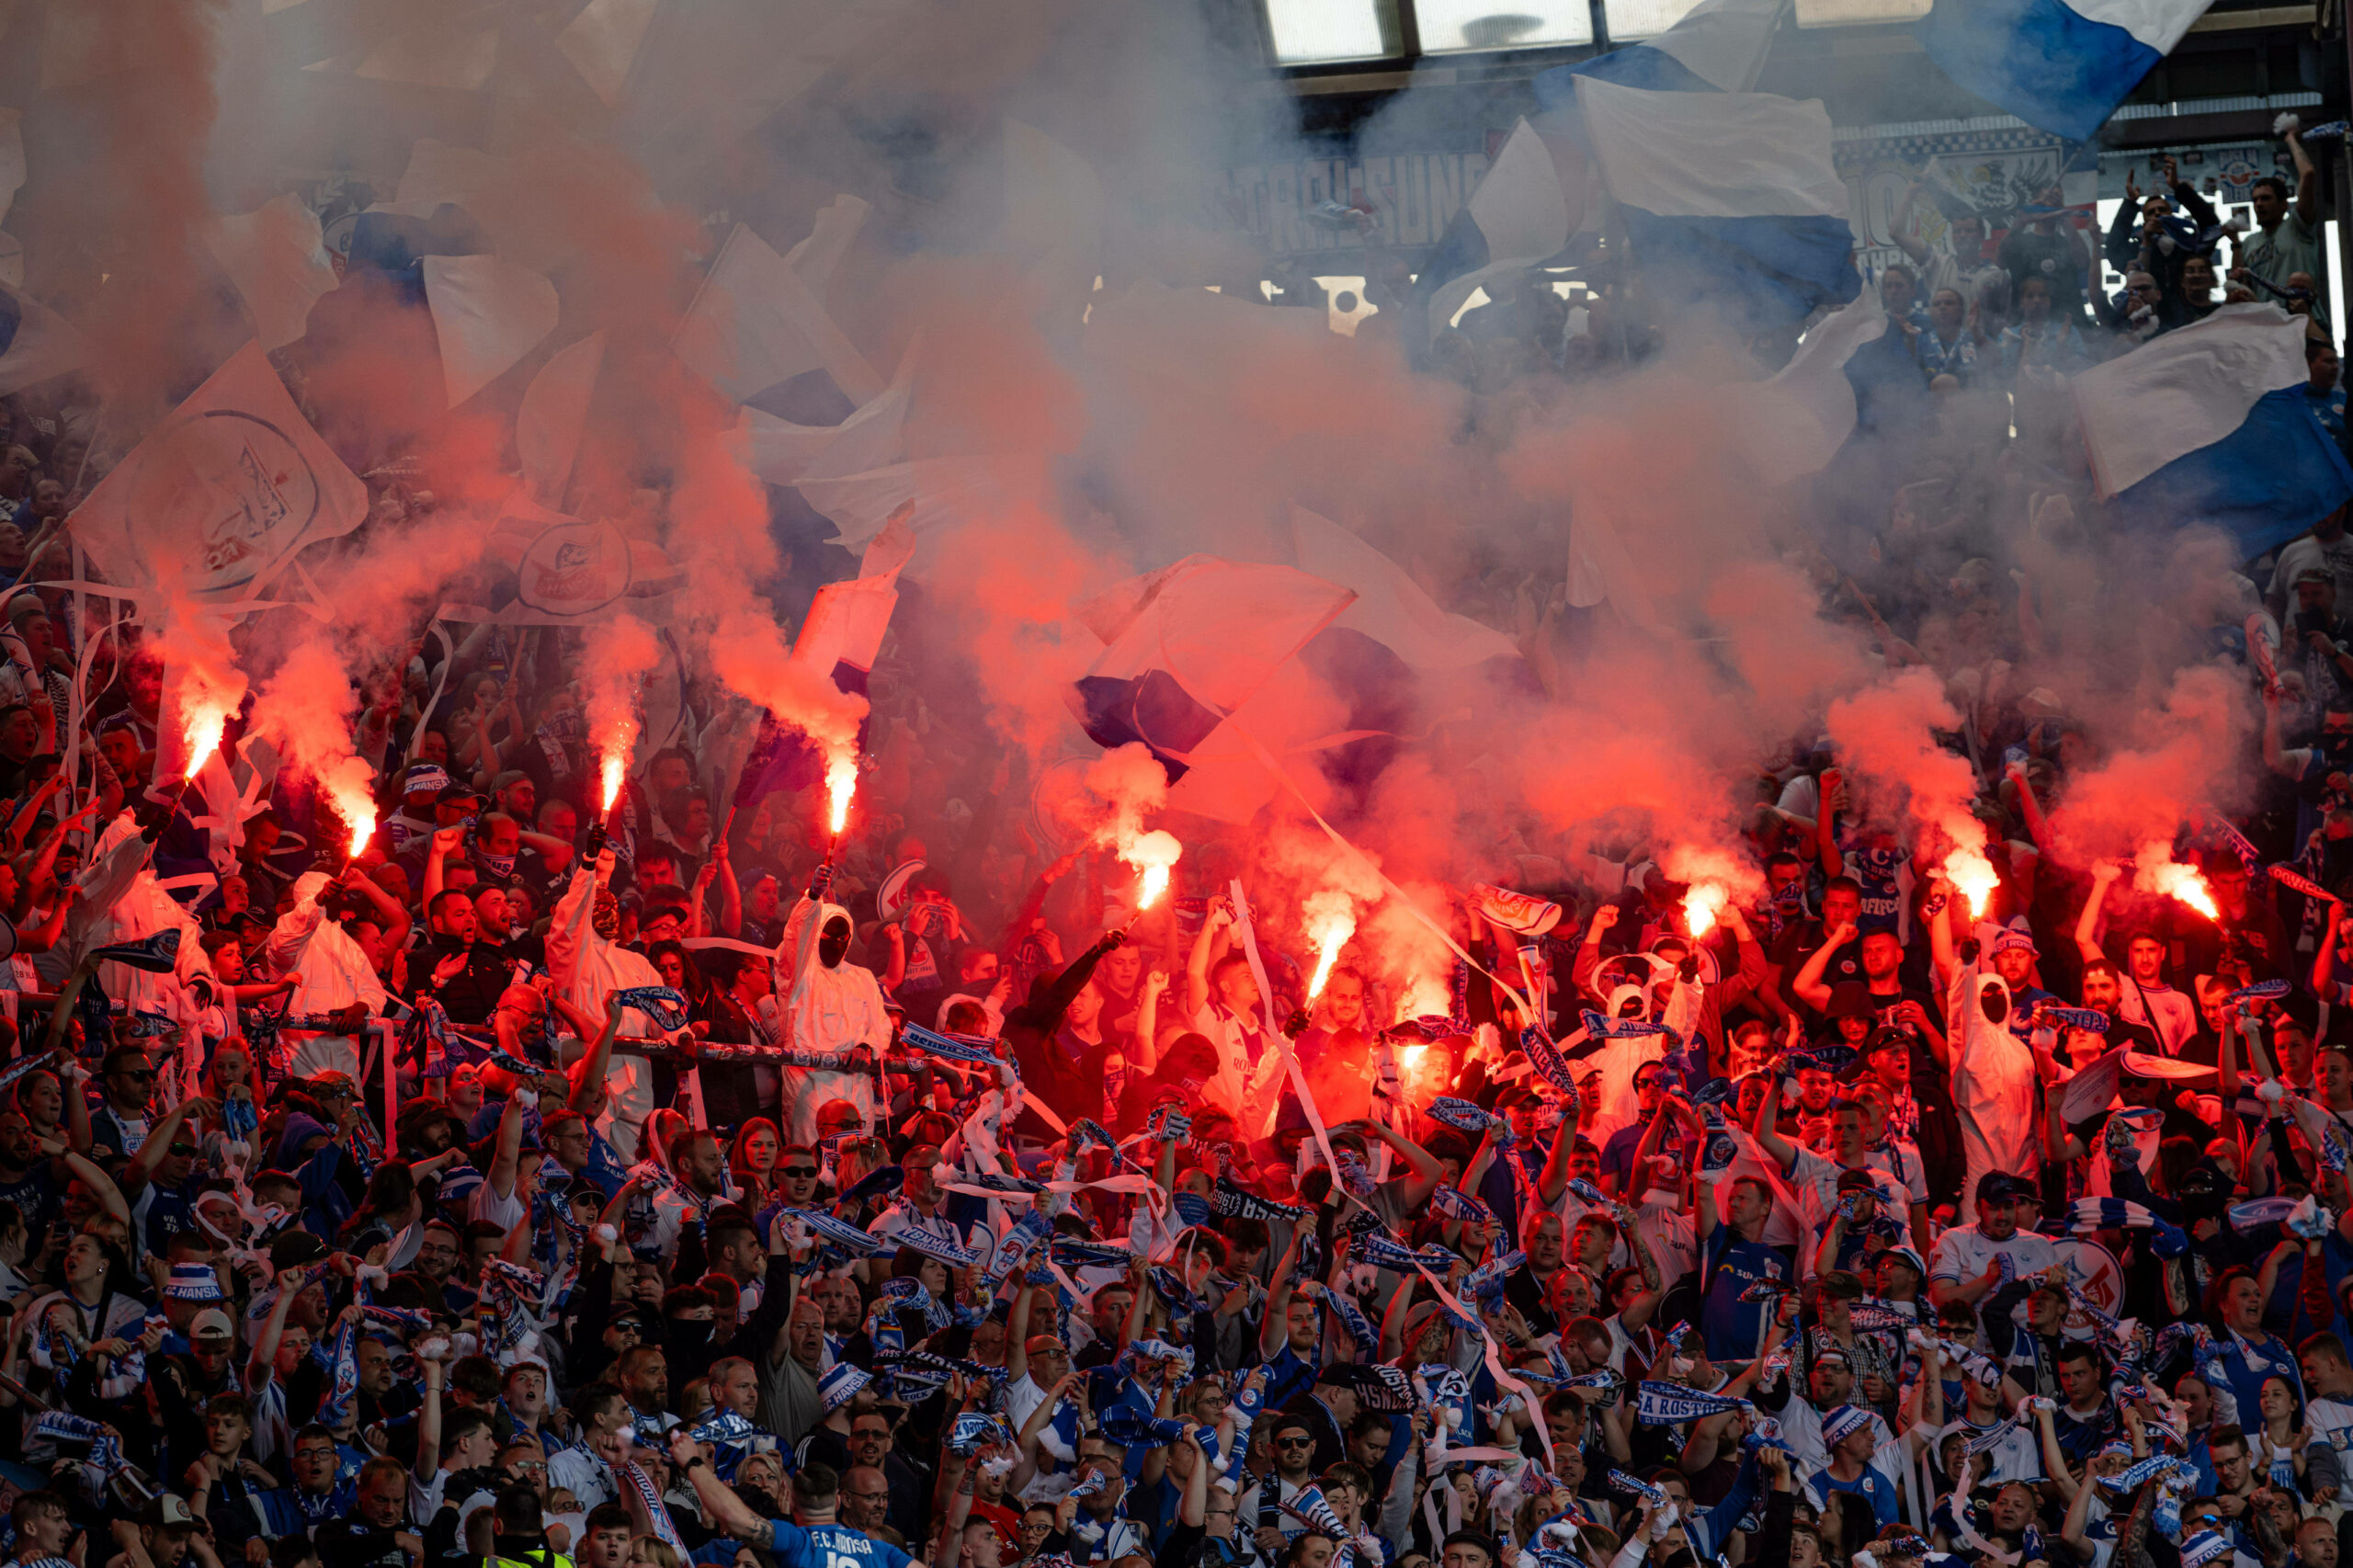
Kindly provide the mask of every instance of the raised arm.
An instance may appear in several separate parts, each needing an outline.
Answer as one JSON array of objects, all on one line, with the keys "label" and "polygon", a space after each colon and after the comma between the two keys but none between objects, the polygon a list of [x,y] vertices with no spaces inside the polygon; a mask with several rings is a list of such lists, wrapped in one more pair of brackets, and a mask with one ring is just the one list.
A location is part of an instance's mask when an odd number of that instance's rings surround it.
[{"label": "raised arm", "polygon": [[362,869],[356,869],[335,885],[338,890],[355,892],[370,903],[385,931],[385,942],[395,950],[404,945],[412,926],[412,919],[405,908]]},{"label": "raised arm", "polygon": [[420,1358],[424,1374],[424,1401],[418,1416],[416,1448],[411,1472],[420,1485],[429,1486],[439,1467],[442,1418],[442,1388],[447,1368],[440,1359]]},{"label": "raised arm", "polygon": [[1828,933],[1823,944],[1811,955],[1793,978],[1791,988],[1797,997],[1817,1011],[1824,1009],[1830,999],[1831,988],[1822,980],[1829,963],[1839,949],[1856,939],[1859,933],[1856,924],[1846,922]]},{"label": "raised arm", "polygon": [[1233,921],[1233,910],[1223,899],[1212,901],[1206,918],[1188,957],[1186,974],[1186,1010],[1188,1017],[1198,1015],[1207,1007],[1210,998],[1210,962],[1222,933]]},{"label": "raised arm", "polygon": [[[524,1096],[533,1091],[529,1084],[517,1084],[509,1093],[497,1127],[496,1142],[490,1170],[483,1176],[491,1190],[503,1200],[512,1199],[516,1189],[524,1130]],[[517,1233],[529,1233],[529,1224],[516,1226]]]},{"label": "raised arm", "polygon": [[605,999],[606,1018],[596,1041],[587,1053],[573,1069],[573,1086],[567,1108],[584,1115],[589,1114],[586,1107],[594,1103],[605,1082],[619,1028],[621,1009],[615,1004],[613,993],[608,992]]},{"label": "raised arm", "polygon": [[1294,1223],[1290,1238],[1275,1267],[1270,1282],[1267,1305],[1259,1334],[1259,1352],[1262,1359],[1270,1358],[1277,1354],[1287,1341],[1288,1309],[1292,1294],[1292,1273],[1298,1260],[1300,1228],[1313,1221],[1303,1220]]},{"label": "raised arm", "polygon": [[2317,233],[2322,221],[2320,186],[2313,162],[2301,141],[2300,129],[2290,129],[2285,137],[2296,172],[2297,190],[2293,204],[2296,214],[2307,227]]},{"label": "raised arm", "polygon": [[2097,936],[2101,908],[2109,890],[2120,874],[2120,868],[2116,862],[2103,859],[2095,862],[2092,868],[2092,888],[2075,927],[2075,939],[2080,955],[2086,962],[2104,960],[2106,956],[2097,941]]},{"label": "raised arm", "polygon": [[675,1470],[688,1478],[705,1517],[723,1534],[742,1542],[764,1546],[775,1537],[771,1523],[757,1513],[728,1484],[720,1480],[710,1464],[702,1457],[686,1425],[674,1426],[667,1436],[669,1451]]}]

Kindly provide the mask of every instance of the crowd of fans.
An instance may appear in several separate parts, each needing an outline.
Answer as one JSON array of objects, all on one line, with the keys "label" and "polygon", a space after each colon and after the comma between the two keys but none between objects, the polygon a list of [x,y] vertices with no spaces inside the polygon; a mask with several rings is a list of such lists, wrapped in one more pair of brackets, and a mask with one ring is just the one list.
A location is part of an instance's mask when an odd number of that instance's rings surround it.
[{"label": "crowd of fans", "polygon": [[[231,722],[242,820],[207,824],[159,766],[170,650],[121,630],[102,592],[20,587],[1,611],[0,1462],[14,1561],[150,1568],[730,1564],[1358,1568],[1978,1562],[2336,1565],[2353,1425],[2353,626],[2342,515],[2228,580],[2213,659],[2263,700],[2256,809],[2162,846],[2199,869],[2214,914],[2064,851],[2047,817],[2097,754],[2051,690],[2010,676],[2065,650],[2056,598],[2006,597],[1937,499],[1904,486],[1853,597],[1890,661],[1968,676],[1965,757],[2000,885],[1972,912],[1931,850],[1867,817],[1828,748],[1794,744],[1743,801],[1755,888],[1696,926],[1685,889],[1640,849],[1607,876],[1527,856],[1458,889],[1450,973],[1404,976],[1352,949],[1311,998],[1313,966],[1226,891],[1266,869],[1245,835],[1188,844],[1169,898],[1141,913],[1112,854],[1043,840],[1023,757],[999,749],[907,618],[873,680],[868,767],[847,839],[824,833],[821,769],[765,755],[744,788],[700,691],[603,811],[576,632],[467,627],[391,672],[352,739],[377,776],[382,827],[357,858],[306,779],[267,772]],[[2074,370],[2200,318],[2222,289],[2313,315],[2315,181],[2291,134],[2302,188],[2258,181],[2254,231],[2231,235],[2187,185],[2131,208],[2107,243],[2127,293],[2098,301],[2093,256],[2056,214],[1990,245],[1966,218],[1878,279],[1893,324],[1864,383],[2033,401]],[[21,397],[0,463],[0,568],[60,582],[87,421]],[[1613,329],[1598,301],[1575,335],[1531,286],[1440,335],[1437,374],[1563,369]],[[381,517],[431,505],[411,476],[374,476]],[[2343,427],[2326,336],[2314,336],[2313,398]]]}]

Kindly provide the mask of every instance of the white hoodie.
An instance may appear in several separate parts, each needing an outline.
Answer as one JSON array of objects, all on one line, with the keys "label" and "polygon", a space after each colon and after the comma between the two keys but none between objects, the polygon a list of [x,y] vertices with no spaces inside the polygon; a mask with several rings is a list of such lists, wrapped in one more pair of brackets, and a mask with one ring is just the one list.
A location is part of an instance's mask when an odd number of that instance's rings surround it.
[{"label": "white hoodie", "polygon": [[[362,949],[337,922],[327,918],[319,896],[331,880],[327,873],[313,870],[297,879],[293,888],[295,903],[279,919],[264,945],[261,960],[273,974],[294,977],[298,985],[286,1003],[289,1016],[333,1014],[358,1002],[373,1015],[381,1013],[389,995]],[[344,1037],[329,1036],[281,1042],[277,1068],[308,1076],[332,1068],[358,1080],[362,1055],[355,1042]]]},{"label": "white hoodie", "polygon": [[[804,899],[789,924],[788,937],[793,947],[791,977],[785,1000],[791,1048],[809,1051],[845,1051],[862,1045],[880,1051],[888,1042],[892,1029],[878,981],[870,971],[845,959],[829,970],[818,956],[817,946],[825,926],[834,918],[851,919],[843,906]],[[782,1094],[789,1139],[803,1143],[816,1141],[816,1110],[828,1100],[844,1099],[857,1105],[870,1128],[877,1109],[873,1074],[789,1066],[782,1069]]]},{"label": "white hoodie", "polygon": [[[558,994],[588,1019],[602,1020],[610,991],[663,985],[664,982],[648,959],[597,934],[593,926],[596,894],[608,883],[615,861],[608,848],[591,865],[582,864],[553,908],[545,944],[549,970]],[[615,1052],[607,1074],[608,1106],[597,1125],[625,1165],[638,1159],[638,1131],[654,1108],[651,1062],[643,1057]],[[642,1040],[658,1037],[658,1030],[642,1011],[632,1008],[622,1011],[618,1031],[619,1039]]]}]

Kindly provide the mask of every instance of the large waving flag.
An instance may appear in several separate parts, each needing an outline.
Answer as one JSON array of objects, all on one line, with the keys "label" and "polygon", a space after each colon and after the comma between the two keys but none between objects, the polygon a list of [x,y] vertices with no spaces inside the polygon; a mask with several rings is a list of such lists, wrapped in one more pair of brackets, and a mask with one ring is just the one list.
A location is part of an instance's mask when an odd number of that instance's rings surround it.
[{"label": "large waving flag", "polygon": [[2273,305],[2222,306],[2207,318],[2075,377],[2070,383],[2097,489],[2104,499],[2124,498],[2123,515],[2214,524],[2236,534],[2242,557],[2256,555],[2307,528],[2353,495],[2353,470],[2311,411],[2302,347],[2306,323]]},{"label": "large waving flag", "polygon": [[1562,251],[1583,220],[1587,176],[1583,153],[1566,138],[1543,136],[1525,119],[1518,122],[1470,196],[1449,222],[1435,254],[1416,278],[1415,302],[1430,336],[1447,325],[1472,293],[1491,279],[1536,266]]},{"label": "large waving flag", "polygon": [[308,424],[258,342],[250,342],[222,365],[105,477],[74,515],[74,536],[111,582],[142,587],[175,579],[198,597],[219,598],[270,579],[292,556],[311,543],[345,535],[367,517],[368,490]]},{"label": "large waving flag", "polygon": [[15,288],[0,280],[0,395],[5,395],[80,368],[88,357],[88,344],[63,318]]},{"label": "large waving flag", "polygon": [[1708,91],[1743,93],[1754,90],[1774,34],[1792,0],[1705,0],[1658,37],[1538,74],[1531,85],[1540,101],[1550,106],[1570,103],[1577,79],[1589,78],[1651,91]]},{"label": "large waving flag", "polygon": [[422,262],[425,290],[439,347],[449,407],[458,407],[529,353],[553,330],[561,314],[557,290],[546,277],[493,256],[427,256]]},{"label": "large waving flag", "polygon": [[1302,570],[1355,593],[1356,599],[1334,624],[1358,632],[1390,648],[1407,666],[1418,670],[1461,669],[1493,659],[1519,657],[1518,646],[1511,638],[1472,619],[1443,610],[1411,575],[1389,558],[1338,524],[1295,504],[1290,510],[1297,557]]},{"label": "large waving flag", "polygon": [[859,577],[825,585],[816,592],[791,652],[793,660],[829,675],[842,691],[864,694],[897,600],[896,580],[915,551],[912,504],[866,546]]},{"label": "large waving flag", "polygon": [[1925,51],[1953,82],[2040,129],[2077,141],[2091,141],[2115,108],[2207,9],[2211,0],[1938,0],[1919,28]]},{"label": "large waving flag", "polygon": [[820,298],[798,268],[744,225],[738,224],[725,242],[676,333],[673,347],[682,360],[738,403],[778,383],[822,368],[856,404],[869,403],[882,392],[886,383],[826,312]]},{"label": "large waving flag", "polygon": [[245,301],[265,349],[278,349],[304,336],[309,312],[319,298],[337,287],[339,278],[325,250],[321,219],[310,207],[290,192],[247,214],[215,218],[203,232],[210,253]]},{"label": "large waving flag", "polygon": [[1831,123],[1823,104],[1764,94],[1644,91],[1587,77],[1576,88],[1591,158],[1624,217],[1635,263],[1675,295],[1713,304],[1757,330],[1801,320],[1823,304],[1845,303],[1859,291],[1845,187],[1833,167]]},{"label": "large waving flag", "polygon": [[1819,321],[1808,331],[1789,363],[1765,381],[1735,384],[1725,389],[1730,403],[1725,433],[1730,446],[1745,454],[1759,477],[1770,483],[1781,483],[1824,468],[1853,431],[1859,416],[1856,388],[1847,372],[1847,363],[1861,347],[1885,335],[1889,323],[1879,293],[1867,290],[1840,310]]},{"label": "large waving flag", "polygon": [[1189,753],[1288,660],[1353,602],[1354,592],[1289,567],[1193,555],[1152,574],[1121,584],[1078,612],[1108,645],[1073,691],[1073,706],[1090,738],[1108,749],[1140,741],[1160,760],[1172,783],[1185,776]]}]

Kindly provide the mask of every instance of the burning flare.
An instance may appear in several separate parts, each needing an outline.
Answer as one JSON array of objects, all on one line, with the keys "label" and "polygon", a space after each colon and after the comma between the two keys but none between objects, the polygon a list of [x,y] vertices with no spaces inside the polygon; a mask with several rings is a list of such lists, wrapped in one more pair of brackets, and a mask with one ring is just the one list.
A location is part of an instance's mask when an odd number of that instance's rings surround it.
[{"label": "burning flare", "polygon": [[1714,928],[1720,913],[1729,900],[1729,890],[1722,884],[1714,882],[1693,883],[1682,900],[1688,932],[1694,938],[1704,937]]},{"label": "burning flare", "polygon": [[1419,975],[1410,981],[1399,1003],[1395,1022],[1402,1023],[1423,1017],[1447,1017],[1451,1009],[1451,999],[1448,987],[1441,980],[1427,975]]},{"label": "burning flare", "polygon": [[372,801],[364,792],[354,795],[338,794],[334,798],[336,808],[349,824],[351,836],[347,859],[356,860],[365,850],[377,826],[377,820]]},{"label": "burning flare", "polygon": [[188,747],[186,772],[191,778],[198,773],[222,742],[230,709],[208,699],[192,699],[182,710],[182,730]]},{"label": "burning flare", "polygon": [[1998,878],[1990,861],[1981,849],[1964,846],[1956,848],[1944,862],[1943,875],[1966,902],[1972,920],[1983,919],[1992,893],[1998,883]]},{"label": "burning flare", "polygon": [[1154,905],[1169,886],[1171,869],[1182,854],[1181,845],[1173,835],[1165,830],[1154,830],[1122,837],[1115,851],[1120,858],[1141,873],[1135,910],[1140,915]]},{"label": "burning flare", "polygon": [[650,626],[624,613],[591,630],[587,639],[585,666],[594,673],[585,698],[585,722],[598,754],[602,814],[608,818],[619,797],[641,729],[639,704],[642,673],[659,664],[662,650]]},{"label": "burning flare", "polygon": [[1306,997],[1311,1004],[1317,1000],[1325,987],[1341,949],[1355,933],[1357,923],[1349,895],[1341,890],[1324,890],[1310,896],[1305,903],[1305,920],[1308,937],[1318,946],[1318,957]]},{"label": "burning flare", "polygon": [[2173,897],[2211,920],[2219,918],[2219,909],[2204,879],[2196,868],[2173,861],[2169,846],[2162,841],[2143,845],[2134,861],[2134,886],[2141,891]]},{"label": "burning flare", "polygon": [[829,832],[837,839],[846,828],[850,803],[856,789],[858,778],[858,762],[854,754],[832,758],[827,764],[825,780],[829,804]]}]

